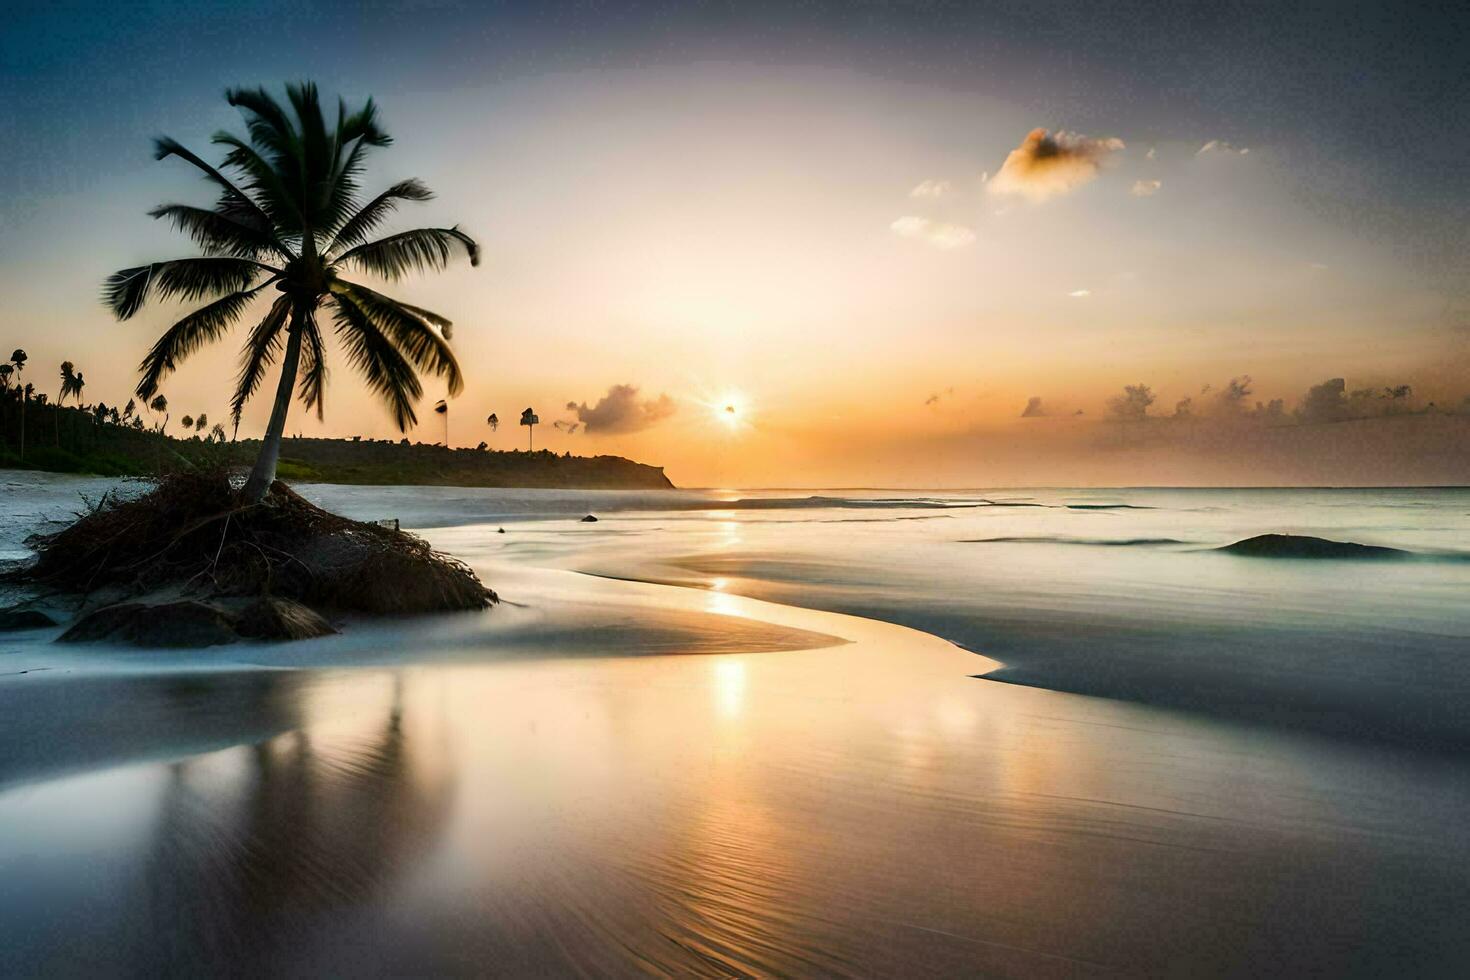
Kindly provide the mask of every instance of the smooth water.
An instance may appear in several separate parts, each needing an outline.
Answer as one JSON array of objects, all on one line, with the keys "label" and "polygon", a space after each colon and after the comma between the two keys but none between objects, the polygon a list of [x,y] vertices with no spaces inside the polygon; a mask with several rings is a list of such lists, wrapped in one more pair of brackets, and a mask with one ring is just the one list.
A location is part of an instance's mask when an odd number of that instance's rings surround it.
[{"label": "smooth water", "polygon": [[[1034,975],[1287,972],[1461,974],[1470,957],[1470,851],[1466,713],[1470,497],[1465,491],[1064,491],[945,493],[640,493],[307,487],[308,496],[359,518],[397,517],[471,563],[508,601],[490,613],[346,626],[343,635],[300,644],[174,652],[51,645],[54,629],[0,638],[0,974],[321,973]],[[1402,547],[1416,555],[1391,562],[1250,559],[1212,549],[1266,531]],[[24,532],[102,485],[9,474],[0,547],[18,553]]]}]

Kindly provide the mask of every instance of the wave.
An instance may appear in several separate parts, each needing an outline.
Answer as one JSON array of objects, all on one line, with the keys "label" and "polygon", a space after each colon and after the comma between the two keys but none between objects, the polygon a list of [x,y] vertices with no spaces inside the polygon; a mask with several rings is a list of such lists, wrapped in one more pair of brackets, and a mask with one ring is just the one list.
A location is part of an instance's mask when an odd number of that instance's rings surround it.
[{"label": "wave", "polygon": [[1115,504],[1066,504],[1065,508],[1073,510],[1151,510],[1156,508],[1144,505],[1124,504],[1119,503]]},{"label": "wave", "polygon": [[1138,547],[1181,545],[1190,543],[1177,539],[1164,537],[1152,538],[1110,539],[1091,539],[1056,536],[1011,536],[974,539],[963,539],[958,543],[1037,543],[1110,547]]},{"label": "wave", "polygon": [[987,500],[946,500],[934,498],[856,498],[821,496],[784,498],[742,498],[731,501],[710,500],[686,503],[681,507],[677,505],[669,509],[732,510],[802,509],[811,508],[858,509],[966,509],[996,505]]}]

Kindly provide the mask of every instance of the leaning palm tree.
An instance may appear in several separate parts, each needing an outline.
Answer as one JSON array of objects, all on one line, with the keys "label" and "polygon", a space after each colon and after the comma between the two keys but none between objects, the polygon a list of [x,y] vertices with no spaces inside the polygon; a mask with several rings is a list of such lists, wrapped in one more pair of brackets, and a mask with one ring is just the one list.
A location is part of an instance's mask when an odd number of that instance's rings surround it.
[{"label": "leaning palm tree", "polygon": [[103,298],[120,320],[133,316],[153,294],[165,299],[213,300],[171,326],[143,359],[137,393],[146,400],[181,360],[207,342],[218,340],[270,285],[279,293],[246,339],[231,407],[236,429],[244,407],[278,357],[282,367],[263,444],[243,492],[246,502],[260,501],[272,483],[293,391],[321,416],[327,378],[325,333],[317,311],[326,303],[339,344],[372,390],[386,401],[401,432],[416,424],[415,404],[422,394],[420,370],[445,378],[451,396],[463,389],[460,369],[448,344],[451,322],[436,313],[392,299],[341,274],[357,272],[395,281],[413,272],[443,269],[459,248],[477,265],[478,245],[458,228],[425,228],[369,239],[402,202],[422,202],[433,195],[418,179],[402,180],[361,204],[358,185],[368,153],[390,143],[371,99],[354,112],[339,100],[335,124],[329,127],[315,85],[287,85],[287,107],[263,89],[231,89],[225,96],[245,117],[248,140],[220,131],[212,141],[227,150],[218,169],[170,138],[157,140],[155,158],[177,157],[198,168],[221,193],[213,209],[168,203],[150,212],[191,236],[204,255],[121,270],[106,282]]}]

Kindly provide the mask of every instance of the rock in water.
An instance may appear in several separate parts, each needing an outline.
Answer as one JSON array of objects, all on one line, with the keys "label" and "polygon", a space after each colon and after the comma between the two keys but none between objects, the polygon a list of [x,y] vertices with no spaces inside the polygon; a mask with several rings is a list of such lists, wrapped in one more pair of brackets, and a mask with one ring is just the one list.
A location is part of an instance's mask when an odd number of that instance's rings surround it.
[{"label": "rock in water", "polygon": [[1400,549],[1349,542],[1343,542],[1309,536],[1282,534],[1262,534],[1216,549],[1225,553],[1243,556],[1265,558],[1321,559],[1401,559],[1411,557],[1411,553]]},{"label": "rock in water", "polygon": [[89,642],[110,641],[157,647],[202,647],[236,642],[239,638],[231,614],[217,606],[193,599],[159,603],[125,602],[98,608],[82,616],[59,638],[59,642]]},{"label": "rock in water", "polygon": [[236,622],[236,630],[243,637],[266,640],[294,640],[330,635],[337,632],[324,617],[306,606],[289,599],[274,597],[262,597],[243,609]]},{"label": "rock in water", "polygon": [[593,515],[589,514],[581,519],[581,522],[596,522],[600,519]]},{"label": "rock in water", "polygon": [[0,610],[0,631],[15,631],[42,628],[57,625],[54,619],[39,610],[18,608],[13,607],[5,610]]}]

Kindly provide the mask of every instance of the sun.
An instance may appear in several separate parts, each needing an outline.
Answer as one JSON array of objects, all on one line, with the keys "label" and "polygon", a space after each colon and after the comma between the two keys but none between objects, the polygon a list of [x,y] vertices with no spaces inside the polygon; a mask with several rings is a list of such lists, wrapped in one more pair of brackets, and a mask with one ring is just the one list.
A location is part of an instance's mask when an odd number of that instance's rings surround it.
[{"label": "sun", "polygon": [[729,428],[735,429],[743,422],[748,412],[746,400],[740,393],[730,392],[707,403],[715,418]]}]

